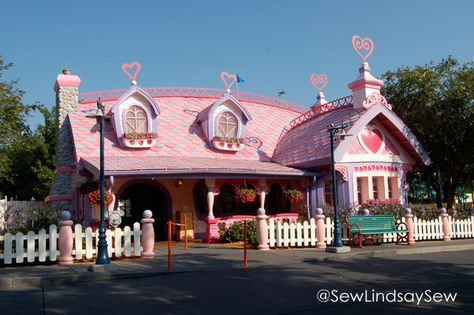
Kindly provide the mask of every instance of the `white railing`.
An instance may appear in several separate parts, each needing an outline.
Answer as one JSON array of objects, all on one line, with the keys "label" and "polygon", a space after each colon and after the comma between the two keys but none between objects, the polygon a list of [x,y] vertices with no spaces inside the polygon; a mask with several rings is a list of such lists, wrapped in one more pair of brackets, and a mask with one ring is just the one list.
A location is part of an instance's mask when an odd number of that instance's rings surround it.
[{"label": "white railing", "polygon": [[[315,221],[312,217],[309,222],[307,221],[295,223],[281,222],[274,219],[269,219],[268,225],[269,229],[268,240],[269,247],[302,247],[315,246],[317,241],[316,236],[316,226]],[[442,240],[444,236],[442,218],[440,217],[430,220],[423,220],[415,217],[413,221],[414,223],[414,237],[416,241],[429,240]],[[474,238],[474,217],[471,216],[467,219],[453,219],[449,216],[449,220],[451,227],[451,239]],[[332,218],[326,216],[325,221],[325,243],[329,245],[332,241],[334,224]],[[373,238],[375,243],[387,243],[396,242],[396,233],[386,233]],[[344,240],[347,236],[347,232],[343,224],[342,236]],[[405,229],[404,224],[398,228]],[[401,221],[405,223],[404,216]]]},{"label": "white railing", "polygon": [[[24,263],[25,259],[29,263],[37,261],[41,262],[50,261],[55,261],[59,258],[58,241],[59,236],[57,225],[51,225],[46,234],[46,230],[42,229],[36,234],[30,230],[26,235],[19,233],[12,235],[8,233],[4,236],[0,235],[0,264],[3,259],[3,264],[20,263]],[[133,229],[127,226],[122,230],[118,228],[114,230],[107,230],[106,233],[108,248],[108,257],[133,256],[140,256],[142,249],[140,240],[141,232],[140,223],[134,223]],[[75,224],[74,229],[73,256],[76,260],[80,260],[84,258],[91,259],[96,253],[96,249],[98,241],[98,230],[94,233],[90,227],[84,230],[80,224]]]}]

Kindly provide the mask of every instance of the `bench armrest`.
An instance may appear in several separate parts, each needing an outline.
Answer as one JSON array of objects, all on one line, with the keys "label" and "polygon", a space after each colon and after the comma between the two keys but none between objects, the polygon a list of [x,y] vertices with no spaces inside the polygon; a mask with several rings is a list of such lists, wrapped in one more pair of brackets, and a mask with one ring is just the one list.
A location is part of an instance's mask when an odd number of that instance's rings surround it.
[{"label": "bench armrest", "polygon": [[403,225],[405,228],[405,230],[408,230],[407,224],[404,222],[398,222],[400,223],[395,223],[395,228],[398,229],[399,227],[399,226]]}]

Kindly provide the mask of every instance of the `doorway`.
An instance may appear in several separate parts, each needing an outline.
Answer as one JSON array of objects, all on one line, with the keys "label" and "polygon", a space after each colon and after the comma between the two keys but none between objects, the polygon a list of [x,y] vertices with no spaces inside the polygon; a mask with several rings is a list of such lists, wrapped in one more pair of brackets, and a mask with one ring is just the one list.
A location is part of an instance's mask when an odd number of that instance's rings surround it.
[{"label": "doorway", "polygon": [[166,189],[160,184],[154,181],[142,182],[132,182],[126,185],[119,195],[119,200],[123,201],[125,207],[121,227],[128,226],[132,227],[135,222],[139,222],[143,217],[143,212],[146,210],[152,210],[154,221],[155,239],[158,241],[167,239],[166,230],[167,221],[171,219],[171,199]]}]

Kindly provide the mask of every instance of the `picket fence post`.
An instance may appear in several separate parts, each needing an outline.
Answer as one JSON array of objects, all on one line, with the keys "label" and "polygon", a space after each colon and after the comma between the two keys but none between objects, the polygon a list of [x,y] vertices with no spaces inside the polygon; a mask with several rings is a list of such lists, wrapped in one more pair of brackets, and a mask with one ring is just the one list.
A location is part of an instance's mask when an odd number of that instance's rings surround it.
[{"label": "picket fence post", "polygon": [[265,213],[265,209],[262,207],[257,210],[257,218],[256,216],[257,224],[257,229],[258,249],[261,250],[269,250],[268,239],[268,234],[269,234],[267,222],[268,217]]},{"label": "picket fence post", "polygon": [[[155,256],[154,247],[155,239],[155,235],[153,225],[155,221],[152,217],[152,211],[146,209],[143,213],[143,219],[141,219],[142,227],[142,233],[141,238],[143,249],[142,257],[147,259],[151,259]],[[187,227],[184,228],[187,229]]]},{"label": "picket fence post", "polygon": [[444,208],[442,208],[440,217],[441,216],[443,224],[443,240],[446,241],[450,241],[451,239],[450,234],[451,236],[451,228],[447,212],[448,211]]},{"label": "picket fence post", "polygon": [[73,237],[72,228],[73,222],[71,219],[71,213],[68,211],[63,211],[60,216],[59,225],[59,236],[58,245],[60,254],[59,261],[59,265],[68,265],[73,263],[72,251],[74,242]]},{"label": "picket fence post", "polygon": [[405,217],[408,233],[408,243],[411,245],[415,244],[414,229],[415,231],[414,226],[412,210],[410,208],[406,208],[405,211]]},{"label": "picket fence post", "polygon": [[323,213],[323,209],[321,208],[317,208],[315,217],[316,223],[316,236],[317,240],[316,247],[319,248],[326,248],[327,246],[325,242],[325,228],[324,219],[325,217]]}]

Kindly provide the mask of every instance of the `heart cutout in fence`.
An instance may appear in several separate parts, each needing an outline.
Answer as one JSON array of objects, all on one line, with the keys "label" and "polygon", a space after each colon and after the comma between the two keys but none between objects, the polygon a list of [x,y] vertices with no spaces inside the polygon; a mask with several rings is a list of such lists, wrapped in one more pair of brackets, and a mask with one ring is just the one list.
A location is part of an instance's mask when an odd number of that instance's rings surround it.
[{"label": "heart cutout in fence", "polygon": [[326,74],[311,74],[310,77],[310,81],[315,88],[320,92],[324,89],[327,84],[327,78]]},{"label": "heart cutout in fence", "polygon": [[135,61],[129,64],[123,64],[121,67],[122,71],[127,74],[131,81],[135,81],[137,76],[141,69],[141,65],[140,63]]},{"label": "heart cutout in fence", "polygon": [[373,40],[370,37],[362,38],[358,35],[354,35],[352,38],[352,44],[354,49],[364,62],[368,59],[373,52],[374,46]]}]

